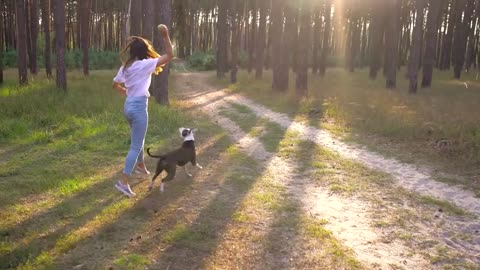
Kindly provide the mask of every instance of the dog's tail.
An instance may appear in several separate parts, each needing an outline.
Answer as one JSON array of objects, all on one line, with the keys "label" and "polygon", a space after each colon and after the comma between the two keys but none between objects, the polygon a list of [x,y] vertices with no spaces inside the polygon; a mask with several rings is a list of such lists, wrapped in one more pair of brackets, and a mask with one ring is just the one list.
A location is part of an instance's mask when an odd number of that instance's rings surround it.
[{"label": "dog's tail", "polygon": [[166,157],[162,155],[154,155],[150,154],[149,149],[151,148],[147,148],[147,154],[151,157],[163,159]]}]

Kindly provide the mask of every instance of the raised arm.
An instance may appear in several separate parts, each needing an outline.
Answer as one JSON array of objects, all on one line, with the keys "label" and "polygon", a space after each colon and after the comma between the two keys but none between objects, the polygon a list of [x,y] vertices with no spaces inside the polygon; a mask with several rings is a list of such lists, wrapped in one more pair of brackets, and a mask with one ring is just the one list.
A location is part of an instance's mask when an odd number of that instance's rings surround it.
[{"label": "raised arm", "polygon": [[160,56],[157,63],[157,67],[165,64],[169,62],[173,57],[173,50],[170,38],[168,29],[165,25],[161,24],[157,27],[160,32],[164,40],[164,44],[166,52],[167,53],[161,56]]}]

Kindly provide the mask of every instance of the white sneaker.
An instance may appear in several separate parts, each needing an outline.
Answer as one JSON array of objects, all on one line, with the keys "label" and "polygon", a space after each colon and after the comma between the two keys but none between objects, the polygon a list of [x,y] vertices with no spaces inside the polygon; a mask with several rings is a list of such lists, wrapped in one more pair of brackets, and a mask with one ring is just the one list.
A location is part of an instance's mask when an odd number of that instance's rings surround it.
[{"label": "white sneaker", "polygon": [[127,184],[126,186],[125,186],[128,191],[133,195],[134,195],[135,197],[136,193],[134,193],[130,187],[131,186]]},{"label": "white sneaker", "polygon": [[130,185],[124,185],[119,181],[116,182],[115,186],[118,190],[124,194],[129,197],[131,197],[135,195],[136,194],[132,192],[129,186]]},{"label": "white sneaker", "polygon": [[135,169],[135,173],[140,174],[150,175],[150,172],[145,168],[136,167]]}]

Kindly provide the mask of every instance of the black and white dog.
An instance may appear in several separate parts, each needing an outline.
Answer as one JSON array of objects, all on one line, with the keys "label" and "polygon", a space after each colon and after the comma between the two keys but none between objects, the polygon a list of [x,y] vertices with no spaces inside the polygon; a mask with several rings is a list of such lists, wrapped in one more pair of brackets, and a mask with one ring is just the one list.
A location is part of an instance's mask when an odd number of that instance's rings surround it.
[{"label": "black and white dog", "polygon": [[189,161],[192,165],[196,166],[201,169],[203,168],[200,165],[196,163],[196,153],[194,139],[194,132],[196,132],[196,129],[184,128],[179,128],[180,134],[184,141],[180,148],[163,155],[151,155],[148,147],[147,152],[150,157],[159,158],[157,165],[156,171],[153,177],[149,186],[149,190],[152,190],[156,179],[161,172],[165,170],[167,172],[167,176],[161,180],[160,191],[163,192],[164,190],[164,182],[173,180],[175,176],[177,166],[182,166],[189,177],[193,176],[189,172],[185,166]]}]

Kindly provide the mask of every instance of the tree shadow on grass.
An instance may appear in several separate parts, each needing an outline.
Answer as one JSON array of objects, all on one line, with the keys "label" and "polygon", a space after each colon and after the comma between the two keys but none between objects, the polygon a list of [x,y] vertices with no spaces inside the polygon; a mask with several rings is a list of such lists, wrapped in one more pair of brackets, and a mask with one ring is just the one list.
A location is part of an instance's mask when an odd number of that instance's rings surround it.
[{"label": "tree shadow on grass", "polygon": [[[40,208],[19,223],[12,223],[0,229],[2,249],[0,253],[0,268],[7,267],[14,267],[26,263],[37,263],[43,251],[49,250],[53,253],[58,253],[57,247],[59,242],[63,241],[72,234],[83,229],[86,224],[94,222],[98,216],[102,216],[102,212],[109,208],[114,207],[118,204],[122,205],[122,196],[113,186],[119,172],[114,172],[115,176],[96,180],[89,180],[94,182],[83,187],[78,187],[68,191],[63,195],[46,193],[45,198],[35,203]],[[88,167],[88,174],[95,175],[101,171],[94,172],[93,169],[101,170],[100,167],[105,167],[110,153],[98,159],[94,163],[90,162],[84,166],[76,167],[74,172],[68,172],[72,174],[79,173]],[[51,153],[41,157],[51,163],[45,165],[45,161],[38,165],[32,160],[27,161],[33,168],[38,167],[61,165],[64,159],[78,154],[70,153],[59,159],[49,160]],[[18,203],[22,208],[25,198],[29,194],[16,194],[15,201],[10,204]],[[60,202],[48,202],[49,196],[55,196]],[[45,192],[55,187],[44,187],[43,191]],[[68,181],[69,177],[63,177],[61,182]],[[46,207],[42,206],[42,202],[48,203]],[[221,136],[217,143],[222,144]],[[18,211],[12,208],[8,211]],[[154,161],[147,158],[147,162]],[[57,183],[60,188],[62,183]],[[66,250],[71,249],[67,246]]]},{"label": "tree shadow on grass", "polygon": [[55,145],[48,144],[29,146],[29,149],[23,149],[26,147],[21,145],[12,150],[4,154],[8,154],[13,151],[14,154],[10,156],[10,160],[1,171],[0,176],[0,195],[2,204],[1,208],[4,209],[8,206],[20,202],[30,195],[37,196],[53,189],[61,187],[64,182],[68,180],[84,178],[119,159],[120,155],[113,154],[121,147],[122,142],[112,143],[105,143],[104,138],[109,135],[107,131],[82,139],[74,141],[76,142],[64,140]]},{"label": "tree shadow on grass", "polygon": [[[206,206],[202,208],[193,221],[189,221],[180,222],[169,231],[157,237],[158,241],[163,242],[167,249],[158,252],[159,254],[155,256],[155,263],[154,267],[161,269],[171,267],[177,269],[206,268],[207,259],[213,255],[223,240],[223,236],[232,222],[233,215],[238,209],[245,198],[264,171],[265,169],[256,164],[258,161],[243,154],[237,153],[231,157],[230,174],[227,175],[223,184]],[[239,129],[235,132],[238,137],[245,136],[248,128],[253,129],[255,125],[245,126],[243,132]],[[280,143],[279,139],[270,143]],[[207,189],[202,192],[209,192]],[[281,133],[276,135],[281,137]],[[239,146],[247,148],[248,146]],[[256,123],[259,121],[252,121]]]},{"label": "tree shadow on grass", "polygon": [[66,198],[58,204],[51,208],[45,211],[41,211],[36,213],[20,223],[8,228],[2,228],[0,234],[4,243],[14,245],[14,249],[3,252],[0,256],[0,268],[14,268],[26,262],[30,259],[37,257],[44,249],[53,247],[58,240],[70,232],[80,228],[85,225],[88,221],[94,218],[106,207],[116,202],[122,198],[118,194],[112,192],[112,187],[115,177],[110,177],[98,181],[84,190],[77,193],[73,196]]},{"label": "tree shadow on grass", "polygon": [[[87,238],[80,239],[78,242],[74,243],[68,253],[64,253],[54,259],[53,264],[59,268],[68,268],[82,264],[89,269],[97,269],[111,265],[112,261],[125,251],[136,245],[138,242],[148,238],[151,234],[156,232],[156,226],[166,226],[169,224],[162,224],[177,220],[176,219],[178,208],[182,206],[183,200],[192,200],[190,193],[194,192],[194,186],[196,179],[188,178],[180,168],[174,181],[167,183],[165,193],[160,193],[157,188],[148,194],[147,189],[147,184],[139,184],[133,188],[137,193],[138,198],[129,207],[114,219],[110,220],[100,227]],[[229,145],[223,135],[214,143],[203,150],[199,157],[204,163],[205,170],[210,166],[215,166],[216,162],[214,159],[217,153],[223,152]],[[213,175],[219,177],[222,175]],[[153,246],[158,243],[152,243]]]}]

